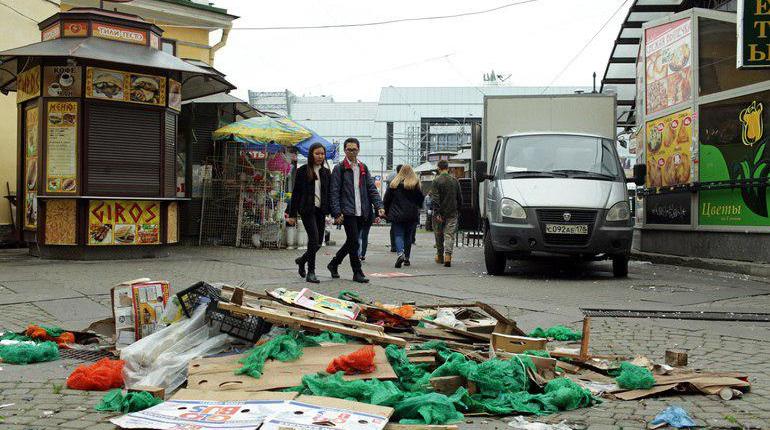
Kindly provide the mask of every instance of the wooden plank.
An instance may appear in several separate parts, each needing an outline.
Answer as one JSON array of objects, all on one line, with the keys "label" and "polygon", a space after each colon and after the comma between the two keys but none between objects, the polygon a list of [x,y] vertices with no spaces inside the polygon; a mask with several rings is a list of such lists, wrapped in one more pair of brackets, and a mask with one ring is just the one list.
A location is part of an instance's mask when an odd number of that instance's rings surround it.
[{"label": "wooden plank", "polygon": [[444,330],[438,328],[420,327],[414,327],[415,334],[419,336],[424,337],[435,339],[456,341],[461,342],[465,341],[466,342],[470,341],[468,338],[454,334]]},{"label": "wooden plank", "polygon": [[329,315],[299,307],[288,306],[275,300],[261,299],[256,299],[246,303],[246,306],[254,308],[263,308],[280,310],[290,315],[297,315],[309,318],[320,318],[325,320],[332,321],[351,326],[360,327],[372,331],[376,331],[382,333],[386,332],[383,326],[378,325],[336,316]]},{"label": "wooden plank", "polygon": [[394,409],[390,407],[369,404],[347,400],[328,397],[305,395],[301,395],[294,400],[296,401],[327,408],[335,408],[364,413],[389,418],[393,415]]},{"label": "wooden plank", "polygon": [[388,335],[378,331],[372,331],[365,327],[358,326],[350,323],[357,323],[357,321],[339,322],[329,320],[326,315],[318,314],[311,317],[307,317],[288,313],[284,310],[264,308],[253,308],[246,306],[239,306],[227,303],[219,302],[218,307],[222,309],[237,313],[253,315],[260,317],[269,322],[288,326],[296,329],[305,328],[323,331],[327,330],[355,337],[367,339],[376,343],[393,344],[404,347],[407,343],[404,339]]},{"label": "wooden plank", "polygon": [[442,394],[449,395],[454,394],[457,390],[457,389],[466,385],[466,379],[461,376],[444,376],[442,377],[435,377],[430,379],[430,384],[435,391]]},{"label": "wooden plank", "polygon": [[490,340],[490,335],[469,332],[466,330],[460,329],[447,325],[433,321],[425,319],[421,321],[427,324],[431,324],[443,329],[464,337],[477,340],[488,341]]},{"label": "wooden plank", "polygon": [[500,350],[512,353],[522,353],[528,350],[544,350],[547,343],[547,339],[526,337],[501,334],[502,333],[493,333],[492,336],[491,345],[494,351]]},{"label": "wooden plank", "polygon": [[523,336],[527,336],[527,334],[517,327],[516,322],[503,315],[492,306],[482,302],[478,302],[474,303],[485,312],[497,320],[498,322],[495,328],[494,332]]},{"label": "wooden plank", "polygon": [[[269,361],[265,363],[263,374],[259,379],[246,375],[235,375],[235,371],[243,366],[237,362],[247,354],[198,359],[192,361],[188,368],[188,387],[193,389],[215,391],[239,390],[244,391],[262,391],[281,388],[286,388],[301,385],[302,377],[307,374],[314,374],[325,370],[330,362],[337,356],[348,354],[360,349],[363,345],[357,344],[340,344],[332,346],[304,348],[303,354],[298,360],[291,362]],[[387,360],[384,349],[379,346],[375,346],[375,362],[376,370],[370,374],[352,375],[343,375],[345,380],[372,379],[390,380],[396,379],[396,375]]]},{"label": "wooden plank", "polygon": [[580,358],[584,361],[588,359],[590,353],[589,349],[590,333],[590,327],[591,317],[584,317],[583,322],[582,331],[582,335],[580,351]]}]

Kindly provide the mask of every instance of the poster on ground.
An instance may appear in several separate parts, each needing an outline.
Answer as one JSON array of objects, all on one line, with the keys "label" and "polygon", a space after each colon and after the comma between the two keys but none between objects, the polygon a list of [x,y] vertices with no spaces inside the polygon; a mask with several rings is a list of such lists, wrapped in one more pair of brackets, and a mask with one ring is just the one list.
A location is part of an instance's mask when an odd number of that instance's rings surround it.
[{"label": "poster on ground", "polygon": [[690,100],[692,96],[692,76],[691,59],[692,55],[691,42],[691,21],[688,17],[674,22],[651,28],[645,30],[645,59],[646,113],[650,115],[673,106]]},{"label": "poster on ground", "polygon": [[89,205],[89,218],[88,245],[148,245],[160,243],[160,202],[148,201],[116,200],[92,200]]},{"label": "poster on ground", "polygon": [[77,189],[77,141],[78,119],[78,102],[47,102],[46,153],[46,191],[53,193],[75,193]]},{"label": "poster on ground", "polygon": [[737,183],[735,187],[717,190],[704,190],[700,191],[699,214],[699,223],[703,225],[726,226],[770,226],[770,215],[768,181],[770,177],[770,137],[763,125],[770,120],[770,90],[701,106],[700,127],[700,183],[723,181]]},{"label": "poster on ground", "polygon": [[39,110],[37,106],[33,106],[25,109],[24,115],[25,145],[24,144],[25,162],[24,191],[24,227],[28,229],[32,229],[36,228],[37,222],[37,201],[36,197],[38,188],[39,172],[38,162],[39,140]]},{"label": "poster on ground", "polygon": [[286,407],[283,401],[197,401],[169,400],[158,405],[145,410],[128,414],[121,417],[111,419],[112,423],[122,428],[129,429],[225,429],[257,429],[267,417],[275,414]]},{"label": "poster on ground", "polygon": [[646,123],[646,150],[645,154],[647,167],[646,187],[664,187],[685,184],[691,182],[691,154],[693,113],[692,109],[687,109]]}]

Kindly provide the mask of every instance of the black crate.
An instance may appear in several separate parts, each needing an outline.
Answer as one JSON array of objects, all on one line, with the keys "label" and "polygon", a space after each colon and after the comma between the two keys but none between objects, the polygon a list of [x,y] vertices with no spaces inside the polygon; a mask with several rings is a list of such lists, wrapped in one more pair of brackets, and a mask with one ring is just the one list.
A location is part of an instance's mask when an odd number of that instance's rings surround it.
[{"label": "black crate", "polygon": [[194,310],[198,305],[204,303],[209,305],[213,303],[214,304],[221,300],[221,291],[217,288],[203,281],[199,281],[190,287],[178,293],[177,294],[180,304],[186,316],[191,317]]},{"label": "black crate", "polygon": [[212,306],[207,310],[211,326],[217,325],[220,332],[225,333],[240,339],[250,342],[257,342],[263,334],[268,332],[272,325],[261,318],[251,315],[234,315],[229,311]]}]

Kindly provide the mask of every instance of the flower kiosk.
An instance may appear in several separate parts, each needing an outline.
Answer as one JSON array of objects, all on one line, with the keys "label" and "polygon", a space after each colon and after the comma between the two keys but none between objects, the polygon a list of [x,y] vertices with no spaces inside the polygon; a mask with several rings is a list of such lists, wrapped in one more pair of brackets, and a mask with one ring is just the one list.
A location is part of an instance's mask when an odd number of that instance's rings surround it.
[{"label": "flower kiosk", "polygon": [[167,253],[167,246],[178,241],[179,198],[176,194],[178,121],[182,101],[234,88],[215,72],[192,65],[160,50],[162,29],[136,16],[96,9],[77,8],[56,14],[40,23],[41,42],[0,53],[0,92],[15,91],[18,105],[18,229],[32,254],[50,258],[95,259],[159,256]]}]

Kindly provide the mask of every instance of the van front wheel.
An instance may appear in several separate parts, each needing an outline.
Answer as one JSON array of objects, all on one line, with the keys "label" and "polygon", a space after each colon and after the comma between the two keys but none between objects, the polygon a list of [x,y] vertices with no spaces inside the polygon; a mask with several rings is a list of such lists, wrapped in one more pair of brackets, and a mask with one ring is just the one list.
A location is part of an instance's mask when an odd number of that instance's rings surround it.
[{"label": "van front wheel", "polygon": [[483,243],[484,249],[484,254],[486,269],[488,274],[496,276],[503,275],[506,267],[506,257],[504,253],[495,251],[492,242],[489,230],[486,230]]},{"label": "van front wheel", "polygon": [[628,276],[628,271],[629,257],[626,255],[616,255],[612,257],[613,276],[617,278],[623,278]]}]

